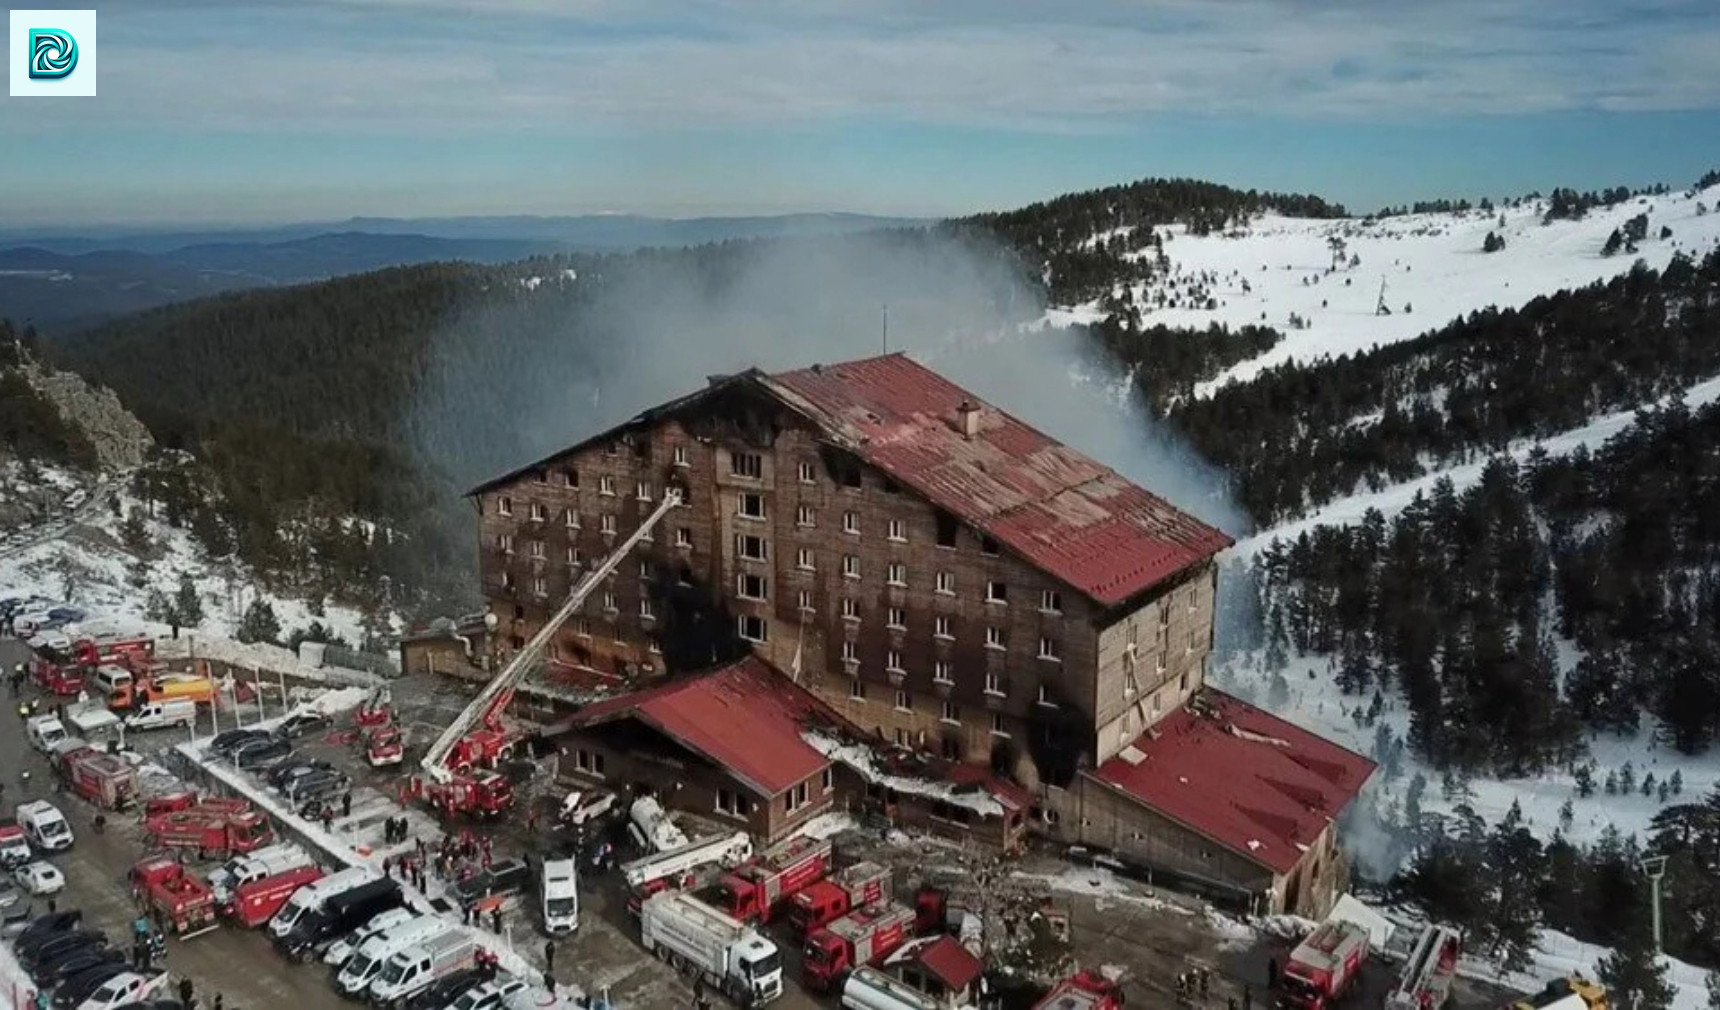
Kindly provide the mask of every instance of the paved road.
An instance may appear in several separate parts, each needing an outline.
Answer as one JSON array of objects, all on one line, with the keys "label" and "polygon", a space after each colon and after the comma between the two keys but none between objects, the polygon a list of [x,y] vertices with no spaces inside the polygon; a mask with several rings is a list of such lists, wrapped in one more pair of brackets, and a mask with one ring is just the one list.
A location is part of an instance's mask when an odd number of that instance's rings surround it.
[{"label": "paved road", "polygon": [[57,517],[27,531],[20,541],[0,547],[0,559],[20,554],[42,543],[58,538],[73,526],[85,521],[102,509],[107,507],[107,499],[111,486],[109,479],[103,476],[96,484],[84,489],[88,494],[87,499],[74,510],[65,515]]},{"label": "paved road", "polygon": [[[78,840],[71,851],[54,859],[68,879],[67,893],[58,897],[60,908],[79,907],[95,926],[124,945],[134,916],[123,874],[142,854],[139,827],[129,818],[115,818],[101,835],[92,830],[93,807],[71,796],[53,796],[46,762],[29,748],[16,724],[0,730],[0,780],[6,785],[3,806],[8,820],[13,806],[23,798],[51,798],[71,820]],[[328,984],[325,971],[316,966],[291,966],[275,955],[263,935],[226,926],[185,942],[169,941],[167,965],[173,975],[193,978],[205,1006],[214,993],[222,993],[227,1010],[351,1010],[352,1005],[340,999]],[[0,639],[0,670],[27,658],[27,650],[16,639]],[[33,776],[29,796],[25,796],[19,774],[27,767]],[[17,720],[15,703],[8,700],[7,710],[0,719]]]}]

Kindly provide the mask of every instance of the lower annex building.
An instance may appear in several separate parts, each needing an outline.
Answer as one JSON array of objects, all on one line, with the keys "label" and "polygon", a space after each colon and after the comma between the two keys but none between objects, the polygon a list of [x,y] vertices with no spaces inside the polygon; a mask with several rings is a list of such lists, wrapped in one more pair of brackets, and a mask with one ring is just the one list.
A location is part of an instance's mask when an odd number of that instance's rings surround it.
[{"label": "lower annex building", "polygon": [[[474,489],[481,536],[480,567],[498,658],[523,644],[569,593],[583,571],[633,530],[670,488],[682,496],[677,507],[550,644],[550,660],[626,694],[586,706],[563,728],[593,779],[622,776],[619,742],[712,771],[710,781],[682,791],[687,808],[725,815],[769,838],[836,802],[869,803],[900,815],[910,808],[933,829],[989,834],[1006,843],[1022,829],[1111,851],[1259,909],[1323,913],[1348,875],[1333,824],[1373,770],[1373,763],[1207,686],[1218,556],[1230,538],[901,354],[774,374],[753,370],[731,375]],[[857,759],[862,740],[962,789],[960,796],[912,796],[895,769]],[[771,720],[676,718],[664,715],[736,697],[773,698]],[[774,774],[748,771],[747,751],[800,757],[767,762]],[[651,778],[631,761],[626,776]]]}]

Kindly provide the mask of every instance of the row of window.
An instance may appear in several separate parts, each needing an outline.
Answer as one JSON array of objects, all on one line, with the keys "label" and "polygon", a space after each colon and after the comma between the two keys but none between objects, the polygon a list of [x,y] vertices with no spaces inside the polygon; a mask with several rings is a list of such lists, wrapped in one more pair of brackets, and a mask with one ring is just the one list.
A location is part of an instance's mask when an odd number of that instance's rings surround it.
[{"label": "row of window", "polygon": [[[947,724],[961,725],[961,707],[950,700],[943,700],[940,706],[940,721]],[[897,712],[914,712],[914,700],[910,691],[895,690],[893,706]],[[993,712],[990,721],[990,732],[995,736],[1008,738],[1012,735],[1007,726],[1006,717],[1001,713]],[[867,684],[857,679],[851,682],[849,697],[852,702],[867,702]],[[896,732],[896,743],[901,746],[908,746],[908,733],[899,728]],[[1054,703],[1047,699],[1042,688],[1040,703],[1054,708]]]},{"label": "row of window", "polygon": [[[1037,658],[1053,662],[1061,662],[1061,644],[1058,639],[1042,635],[1038,641]],[[986,648],[996,651],[1007,651],[1007,636],[1003,628],[986,627]],[[841,657],[844,661],[858,662],[857,645],[853,640],[845,640],[841,646]],[[901,668],[899,652],[891,649],[888,653],[887,669],[898,672]],[[940,626],[946,629],[946,633],[934,635],[939,639],[953,641],[953,636],[947,634],[947,618],[939,618]],[[887,627],[905,630],[905,626],[892,624]],[[940,661],[937,666],[947,667],[949,663]]]}]

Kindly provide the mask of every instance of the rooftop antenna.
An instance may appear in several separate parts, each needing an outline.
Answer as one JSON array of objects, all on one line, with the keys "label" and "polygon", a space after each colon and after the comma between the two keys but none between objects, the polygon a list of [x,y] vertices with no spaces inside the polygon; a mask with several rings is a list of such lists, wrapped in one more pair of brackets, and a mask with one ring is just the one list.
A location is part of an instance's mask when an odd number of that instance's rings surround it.
[{"label": "rooftop antenna", "polygon": [[882,352],[887,355],[889,353],[888,334],[888,308],[887,303],[882,306]]}]

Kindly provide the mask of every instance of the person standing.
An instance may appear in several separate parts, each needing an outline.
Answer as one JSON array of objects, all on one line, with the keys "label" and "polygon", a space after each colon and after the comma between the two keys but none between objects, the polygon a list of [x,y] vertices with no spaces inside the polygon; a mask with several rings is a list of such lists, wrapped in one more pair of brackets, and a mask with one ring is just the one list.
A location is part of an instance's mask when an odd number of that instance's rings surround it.
[{"label": "person standing", "polygon": [[544,954],[547,970],[553,973],[556,951],[556,945],[553,939],[545,941]]},{"label": "person standing", "polygon": [[181,1003],[188,1007],[192,1005],[194,994],[194,983],[189,977],[185,977],[179,982],[178,989]]},{"label": "person standing", "polygon": [[342,812],[341,817],[346,818],[351,817],[352,797],[351,789],[344,791],[341,798]]}]

